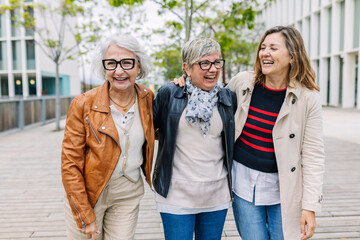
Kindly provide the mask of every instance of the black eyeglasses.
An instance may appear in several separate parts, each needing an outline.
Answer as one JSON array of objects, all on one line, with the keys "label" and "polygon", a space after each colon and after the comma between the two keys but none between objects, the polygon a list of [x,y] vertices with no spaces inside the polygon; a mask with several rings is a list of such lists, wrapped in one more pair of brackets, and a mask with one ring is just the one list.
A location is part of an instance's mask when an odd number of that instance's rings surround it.
[{"label": "black eyeglasses", "polygon": [[104,59],[102,60],[103,66],[106,70],[116,70],[118,63],[122,69],[126,70],[130,70],[134,68],[135,64],[135,59],[131,58],[125,58],[118,61],[117,61],[114,59]]},{"label": "black eyeglasses", "polygon": [[211,62],[207,60],[202,61],[198,62],[194,62],[198,64],[199,64],[200,68],[203,70],[209,70],[212,66],[213,64],[217,70],[218,69],[219,69],[223,67],[225,63],[225,60],[223,59],[217,59],[213,62]]}]

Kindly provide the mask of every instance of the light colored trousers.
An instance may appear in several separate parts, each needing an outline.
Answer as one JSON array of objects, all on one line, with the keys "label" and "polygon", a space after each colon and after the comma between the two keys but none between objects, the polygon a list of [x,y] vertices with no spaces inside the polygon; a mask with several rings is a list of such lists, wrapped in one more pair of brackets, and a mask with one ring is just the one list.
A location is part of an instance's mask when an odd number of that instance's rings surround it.
[{"label": "light colored trousers", "polygon": [[[111,179],[101,194],[94,208],[96,216],[96,223],[100,233],[96,239],[99,240],[132,240],[134,237],[138,216],[139,208],[139,204],[144,194],[144,187],[142,178],[140,177],[138,181],[134,183],[122,176],[118,176]],[[68,200],[65,195],[64,203],[65,207],[65,217],[68,239],[75,240],[87,240],[86,235],[80,232],[74,219]]]}]

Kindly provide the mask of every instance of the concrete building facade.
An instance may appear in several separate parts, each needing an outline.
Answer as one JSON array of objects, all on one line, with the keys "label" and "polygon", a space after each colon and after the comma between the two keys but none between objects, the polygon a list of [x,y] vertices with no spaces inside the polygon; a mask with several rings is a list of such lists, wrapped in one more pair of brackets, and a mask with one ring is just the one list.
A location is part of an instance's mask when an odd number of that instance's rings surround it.
[{"label": "concrete building facade", "polygon": [[[59,1],[43,0],[24,0],[25,4],[29,5],[28,9],[18,9],[10,11],[8,10],[0,14],[0,98],[22,97],[51,95],[55,95],[55,64],[45,53],[37,43],[41,43],[41,41],[35,41],[39,36],[35,33],[34,29],[29,29],[15,25],[13,20],[16,15],[23,11],[28,11],[29,14],[35,17],[37,25],[44,25],[48,22],[48,29],[51,30],[57,27],[53,25],[59,17],[54,14],[48,16],[40,15],[37,9],[30,6],[37,2],[48,5],[59,4]],[[73,60],[66,60],[60,66],[60,94],[64,96],[75,95],[80,94],[80,81],[78,64]],[[73,40],[71,34],[65,34],[64,45],[76,43],[74,38]],[[0,0],[0,4],[9,4],[9,0]],[[71,22],[76,24],[76,21]]]},{"label": "concrete building facade", "polygon": [[317,82],[321,89],[322,103],[326,105],[360,109],[360,71],[359,67],[360,57],[360,0],[276,0],[265,7],[260,14],[259,18],[261,22],[264,22],[266,29],[278,25],[291,25],[297,28],[302,34],[306,47],[309,56],[317,76]]}]

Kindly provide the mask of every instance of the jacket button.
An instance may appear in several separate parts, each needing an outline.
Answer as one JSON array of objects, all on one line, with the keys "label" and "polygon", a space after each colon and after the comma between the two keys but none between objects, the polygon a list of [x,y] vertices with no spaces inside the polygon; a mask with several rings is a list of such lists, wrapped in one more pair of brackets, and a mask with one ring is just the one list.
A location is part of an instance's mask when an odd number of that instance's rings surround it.
[{"label": "jacket button", "polygon": [[102,126],[102,129],[105,130],[107,128],[104,126]]},{"label": "jacket button", "polygon": [[292,103],[293,105],[296,101],[296,99],[292,99]]},{"label": "jacket button", "polygon": [[294,167],[292,169],[291,167],[291,172],[293,172],[297,169]]},{"label": "jacket button", "polygon": [[290,138],[294,138],[295,136],[295,134],[290,134],[289,136]]},{"label": "jacket button", "polygon": [[147,89],[144,89],[144,92],[147,92]]},{"label": "jacket button", "polygon": [[96,105],[93,107],[96,109],[99,107]]}]

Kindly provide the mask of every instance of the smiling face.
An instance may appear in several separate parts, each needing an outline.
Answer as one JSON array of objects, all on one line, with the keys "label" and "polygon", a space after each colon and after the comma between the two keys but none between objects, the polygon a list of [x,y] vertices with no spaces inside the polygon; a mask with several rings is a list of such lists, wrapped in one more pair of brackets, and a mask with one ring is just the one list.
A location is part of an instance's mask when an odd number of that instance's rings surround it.
[{"label": "smiling face", "polygon": [[[208,91],[215,87],[217,83],[221,70],[216,68],[215,67],[213,63],[211,67],[209,70],[202,70],[199,65],[200,64],[194,63],[190,69],[188,65],[188,64],[184,62],[183,64],[183,68],[184,68],[188,76],[190,76],[192,81],[193,85],[203,90]],[[196,61],[197,62],[203,61],[208,60],[206,61],[214,62],[215,60],[220,58],[219,54],[220,53],[216,52],[201,58]]]},{"label": "smiling face", "polygon": [[266,78],[277,79],[281,81],[288,78],[288,75],[290,67],[291,57],[285,43],[285,37],[280,33],[274,33],[267,35],[261,45],[258,57],[259,57],[261,66],[262,72],[266,77]]},{"label": "smiling face", "polygon": [[134,68],[129,70],[125,70],[121,68],[120,64],[118,64],[115,70],[106,70],[106,76],[109,81],[111,85],[111,91],[121,92],[126,91],[133,91],[134,84],[140,69],[139,63],[138,63],[136,55],[132,52],[124,48],[118,46],[114,44],[111,44],[108,49],[104,58],[105,59],[113,59],[119,61],[126,58],[130,58],[135,59],[135,64]]}]

